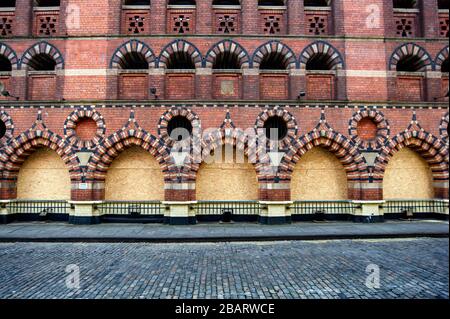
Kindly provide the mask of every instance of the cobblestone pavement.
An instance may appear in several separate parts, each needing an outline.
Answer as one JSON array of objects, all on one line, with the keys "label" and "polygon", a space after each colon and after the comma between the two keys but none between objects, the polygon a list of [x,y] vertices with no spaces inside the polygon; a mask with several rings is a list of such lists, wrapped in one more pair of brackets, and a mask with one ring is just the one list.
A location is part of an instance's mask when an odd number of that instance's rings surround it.
[{"label": "cobblestone pavement", "polygon": [[[376,240],[352,240],[308,242],[292,241],[288,242],[181,244],[96,243],[89,244],[57,243],[10,243],[0,244],[0,298],[228,298],[438,298],[449,298],[449,266],[448,262],[449,248],[448,239],[422,239]],[[366,283],[367,275],[366,268],[370,263],[380,267],[380,288],[367,288]],[[69,274],[66,267],[71,264],[79,265],[80,277],[80,289],[66,287],[66,278]]]}]

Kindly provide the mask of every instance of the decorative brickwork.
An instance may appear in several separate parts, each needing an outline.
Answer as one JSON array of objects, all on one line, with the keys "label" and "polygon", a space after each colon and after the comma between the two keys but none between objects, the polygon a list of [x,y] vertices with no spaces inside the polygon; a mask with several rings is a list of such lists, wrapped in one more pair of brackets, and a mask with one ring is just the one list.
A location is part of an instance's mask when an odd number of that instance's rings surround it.
[{"label": "decorative brickwork", "polygon": [[0,38],[3,37],[9,37],[14,35],[14,31],[15,17],[14,13],[10,12],[0,12]]},{"label": "decorative brickwork", "polygon": [[5,129],[4,134],[3,136],[0,136],[0,149],[2,149],[6,144],[13,136],[14,130],[14,126],[13,121],[9,114],[5,111],[0,111],[0,120],[2,123]]},{"label": "decorative brickwork", "polygon": [[396,70],[398,62],[404,58],[410,56],[417,56],[422,63],[419,71],[433,70],[433,61],[429,53],[423,48],[413,43],[408,43],[402,45],[397,48],[391,56],[389,62],[389,70]]},{"label": "decorative brickwork", "polygon": [[123,20],[122,33],[129,35],[144,35],[149,34],[150,28],[150,12],[147,10],[123,10],[122,12],[123,16]]},{"label": "decorative brickwork", "polygon": [[59,25],[59,10],[57,11],[48,11],[43,12],[41,11],[35,12],[34,20],[35,22],[34,35],[47,37],[52,36],[58,36],[60,28]]},{"label": "decorative brickwork", "polygon": [[250,61],[249,60],[249,56],[247,52],[240,44],[235,42],[232,40],[224,40],[217,43],[206,53],[205,60],[205,67],[209,68],[213,68],[214,63],[216,58],[221,54],[225,53],[236,56],[239,62],[240,68],[249,68]]},{"label": "decorative brickwork", "polygon": [[[199,136],[201,133],[201,124],[198,116],[192,110],[185,108],[172,108],[165,112],[161,117],[158,124],[158,134],[161,139],[165,142],[168,147],[174,146],[175,141],[169,136],[168,127],[170,120],[177,116],[185,117],[191,123],[192,127],[192,136]],[[177,144],[182,147],[187,146],[186,143],[190,143],[193,141],[190,139],[182,141]]]},{"label": "decorative brickwork", "polygon": [[447,60],[448,62],[449,54],[449,46],[447,46],[444,48],[437,54],[435,62],[435,67],[436,71],[441,71],[442,64]]},{"label": "decorative brickwork", "polygon": [[341,54],[339,52],[335,47],[328,43],[323,41],[316,41],[307,46],[301,53],[299,59],[299,63],[300,69],[306,69],[307,64],[310,59],[318,54],[322,54],[328,57],[327,61],[326,61],[330,68],[328,69],[332,70],[343,69],[344,67],[344,61]]},{"label": "decorative brickwork", "polygon": [[[67,118],[64,124],[64,133],[65,137],[69,144],[73,146],[78,149],[90,149],[94,147],[100,143],[103,139],[105,135],[106,131],[106,125],[104,120],[101,114],[97,110],[87,107],[81,107],[71,113]],[[97,128],[94,134],[91,139],[87,140],[80,138],[77,134],[76,129],[78,123],[85,119],[89,119],[93,120],[96,124]]]},{"label": "decorative brickwork", "polygon": [[307,34],[319,36],[328,35],[331,33],[330,30],[331,11],[317,10],[305,10],[306,26],[306,32]]},{"label": "decorative brickwork", "polygon": [[19,60],[16,53],[9,45],[2,43],[0,43],[0,55],[4,56],[5,57],[10,61],[12,69],[14,70],[18,69],[19,61]]},{"label": "decorative brickwork", "polygon": [[156,64],[156,61],[154,53],[148,45],[138,40],[129,40],[120,46],[115,52],[111,60],[110,67],[113,68],[124,69],[127,63],[125,58],[128,53],[135,53],[139,54],[143,56],[147,62],[150,68],[154,68]]},{"label": "decorative brickwork", "polygon": [[170,9],[168,12],[168,23],[167,30],[169,34],[177,34],[182,35],[191,34],[195,33],[195,10],[186,10]]},{"label": "decorative brickwork", "polygon": [[285,24],[286,26],[284,10],[259,10],[260,18],[260,23],[261,33],[268,35],[286,34],[286,29]]},{"label": "decorative brickwork", "polygon": [[440,138],[447,144],[448,147],[449,141],[449,137],[448,133],[449,125],[449,113],[447,112],[440,122],[439,130],[440,134]]},{"label": "decorative brickwork", "polygon": [[241,23],[240,18],[240,14],[238,10],[216,10],[214,14],[214,19],[213,23],[214,29],[214,33],[220,34],[227,35],[239,34],[241,29],[240,25]]},{"label": "decorative brickwork", "polygon": [[196,46],[191,43],[184,40],[176,40],[166,46],[161,52],[159,58],[159,62],[158,66],[161,68],[167,68],[170,62],[170,59],[173,58],[176,53],[186,52],[187,54],[192,60],[196,68],[202,67],[202,56],[200,52]]},{"label": "decorative brickwork", "polygon": [[20,66],[21,69],[29,69],[29,63],[33,58],[35,56],[42,54],[50,56],[54,60],[55,64],[55,69],[64,69],[64,60],[62,55],[60,51],[54,46],[47,42],[43,41],[38,43],[37,43],[30,47],[23,55],[21,59]]},{"label": "decorative brickwork", "polygon": [[[352,140],[358,148],[365,150],[377,150],[381,148],[386,142],[389,137],[390,133],[390,129],[389,124],[385,117],[383,113],[377,110],[373,109],[361,109],[354,113],[349,122],[349,134]],[[375,135],[373,139],[367,139],[361,137],[361,132],[358,132],[358,124],[365,119],[371,119],[376,126],[376,130]]]},{"label": "decorative brickwork", "polygon": [[411,38],[417,37],[416,36],[416,27],[417,29],[416,22],[417,18],[415,14],[398,14],[396,15],[395,16],[395,21],[396,35],[400,37]]},{"label": "decorative brickwork", "polygon": [[253,55],[252,62],[252,66],[255,68],[259,68],[263,59],[271,54],[275,54],[282,57],[283,63],[286,67],[286,69],[295,69],[297,64],[295,55],[291,48],[284,44],[278,41],[270,41],[258,47]]},{"label": "decorative brickwork", "polygon": [[441,37],[448,38],[449,36],[449,17],[448,13],[446,14],[441,14],[439,17],[439,34]]}]

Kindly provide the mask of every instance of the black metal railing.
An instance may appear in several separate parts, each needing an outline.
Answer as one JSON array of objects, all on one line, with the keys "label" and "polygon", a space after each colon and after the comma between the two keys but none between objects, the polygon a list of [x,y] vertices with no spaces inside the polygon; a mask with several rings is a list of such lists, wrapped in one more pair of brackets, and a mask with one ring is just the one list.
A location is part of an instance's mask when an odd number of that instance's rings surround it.
[{"label": "black metal railing", "polygon": [[384,214],[421,214],[428,213],[445,214],[448,209],[448,202],[440,200],[388,200],[382,205]]},{"label": "black metal railing", "polygon": [[105,201],[105,202],[98,204],[97,207],[101,215],[127,215],[135,217],[141,216],[156,215],[164,215],[164,207],[160,201]]},{"label": "black metal railing", "polygon": [[222,215],[226,213],[229,213],[233,215],[259,215],[261,208],[259,201],[198,201],[193,208],[197,215]]},{"label": "black metal railing", "polygon": [[335,215],[338,214],[347,215],[355,215],[355,210],[357,206],[351,201],[342,200],[340,201],[296,201],[290,206],[291,214],[296,215],[302,215],[325,214],[331,214]]},{"label": "black metal railing", "polygon": [[69,214],[71,206],[67,201],[59,200],[14,200],[7,204],[7,209],[10,214],[35,214],[43,216],[51,214]]}]

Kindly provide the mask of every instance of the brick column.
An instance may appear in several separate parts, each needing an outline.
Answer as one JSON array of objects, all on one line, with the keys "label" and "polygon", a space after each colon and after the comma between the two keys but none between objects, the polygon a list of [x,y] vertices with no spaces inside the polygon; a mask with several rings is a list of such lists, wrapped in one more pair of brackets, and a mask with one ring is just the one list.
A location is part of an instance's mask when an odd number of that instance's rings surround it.
[{"label": "brick column", "polygon": [[387,91],[388,101],[397,101],[397,82],[396,71],[388,71],[387,73],[387,77],[386,81],[387,85]]},{"label": "brick column", "polygon": [[396,31],[394,19],[394,14],[393,1],[383,1],[384,19],[384,26],[385,30],[384,35],[387,37],[396,37]]},{"label": "brick column", "polygon": [[305,34],[305,28],[306,28],[305,24],[304,5],[304,1],[292,0],[287,0],[288,29],[286,34],[295,35],[301,35]]},{"label": "brick column", "polygon": [[344,14],[344,6],[343,1],[332,1],[332,8],[333,26],[333,30],[331,30],[331,34],[338,35],[344,35],[345,33],[345,28],[344,23],[345,19]]},{"label": "brick column", "polygon": [[212,98],[212,88],[213,82],[212,69],[208,68],[197,68],[196,71],[196,99],[207,100],[211,100]]},{"label": "brick column", "polygon": [[32,17],[33,7],[33,0],[16,0],[15,20],[14,31],[14,36],[27,36],[31,35],[32,25],[33,21]]},{"label": "brick column", "polygon": [[151,34],[165,34],[166,32],[166,18],[167,0],[152,0],[151,3]]},{"label": "brick column", "polygon": [[301,70],[295,69],[294,70],[290,70],[290,82],[289,95],[289,99],[294,100],[298,98],[300,92],[306,92],[306,75],[305,70]]},{"label": "brick column", "polygon": [[421,13],[420,15],[421,19],[421,28],[422,30],[421,35],[426,38],[434,38],[439,37],[439,27],[438,0],[423,0],[419,2],[419,6]]},{"label": "brick column", "polygon": [[258,0],[241,0],[242,16],[242,34],[258,34],[259,19],[258,4]]},{"label": "brick column", "polygon": [[345,70],[338,70],[336,74],[336,88],[335,97],[336,99],[341,101],[343,100],[347,100],[347,91],[346,78],[346,74]]},{"label": "brick column", "polygon": [[[164,99],[166,98],[165,93],[165,69],[161,68],[157,68],[155,69],[149,69],[149,89],[151,88],[155,88],[156,90],[156,94],[158,99]],[[154,99],[155,97],[150,94],[149,97],[150,99]]]},{"label": "brick column", "polygon": [[109,69],[107,72],[107,79],[106,96],[105,98],[113,100],[119,98],[119,93],[118,95],[119,89],[119,84],[118,77],[119,79],[118,70],[116,69]]},{"label": "brick column", "polygon": [[257,69],[243,69],[243,96],[244,100],[258,100],[260,95],[259,88],[259,70]]},{"label": "brick column", "polygon": [[436,101],[435,98],[438,101],[442,101],[441,82],[442,81],[441,72],[429,71],[427,71],[424,80],[424,84],[425,88],[424,97],[426,101],[432,102]]},{"label": "brick column", "polygon": [[197,1],[196,6],[196,33],[199,34],[211,34],[212,32],[212,1]]},{"label": "brick column", "polygon": [[22,101],[26,99],[27,95],[27,82],[26,71],[24,70],[13,70],[11,73],[11,77],[10,81],[11,85],[8,89],[11,94],[17,97]]}]

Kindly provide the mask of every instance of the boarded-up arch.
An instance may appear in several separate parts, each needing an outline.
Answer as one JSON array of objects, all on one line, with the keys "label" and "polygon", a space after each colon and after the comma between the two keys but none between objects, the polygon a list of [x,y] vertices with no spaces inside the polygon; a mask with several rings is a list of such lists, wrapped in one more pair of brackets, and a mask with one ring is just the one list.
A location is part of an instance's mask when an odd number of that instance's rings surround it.
[{"label": "boarded-up arch", "polygon": [[320,147],[314,147],[303,155],[294,167],[291,180],[291,196],[292,200],[344,200],[348,199],[347,175],[344,167],[337,157],[332,153],[324,148]]},{"label": "boarded-up arch", "polygon": [[69,200],[71,193],[71,181],[69,172],[67,166],[58,154],[50,148],[39,148],[29,156],[21,166],[18,174],[17,185],[17,199],[44,200]]},{"label": "boarded-up arch", "polygon": [[416,152],[408,147],[404,147],[399,151],[395,153],[389,161],[384,172],[383,185],[383,199],[427,199],[434,198],[433,177],[431,169],[428,163]]},{"label": "boarded-up arch", "polygon": [[241,151],[236,151],[236,148],[229,144],[221,147],[221,156],[217,152],[214,157],[219,160],[211,161],[211,158],[207,158],[206,162],[202,163],[197,173],[196,192],[197,200],[258,200],[258,183],[256,171],[253,165]]},{"label": "boarded-up arch", "polygon": [[158,162],[149,152],[138,146],[133,146],[123,151],[118,157],[113,160],[107,171],[105,183],[105,200],[164,200],[164,177]]}]

